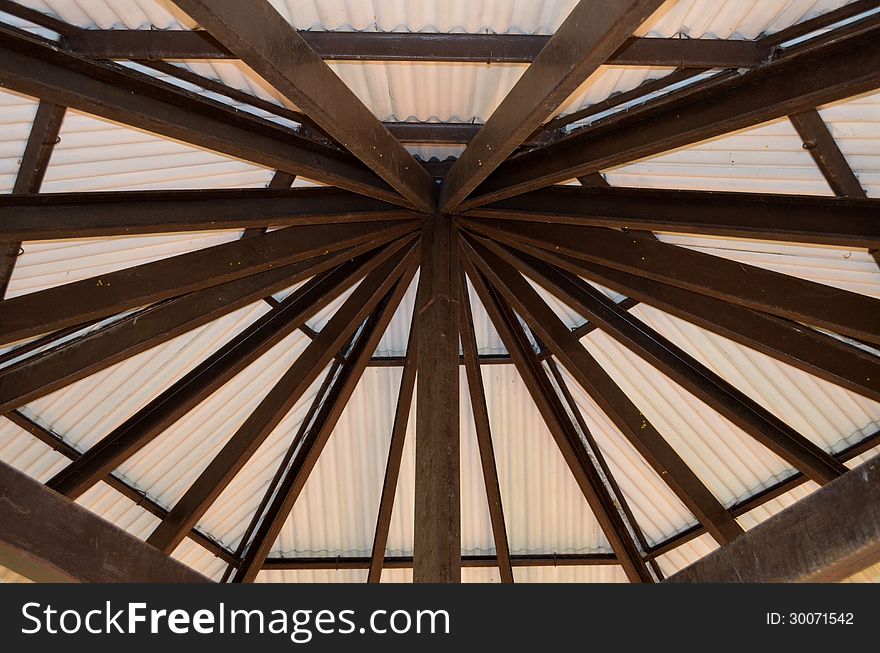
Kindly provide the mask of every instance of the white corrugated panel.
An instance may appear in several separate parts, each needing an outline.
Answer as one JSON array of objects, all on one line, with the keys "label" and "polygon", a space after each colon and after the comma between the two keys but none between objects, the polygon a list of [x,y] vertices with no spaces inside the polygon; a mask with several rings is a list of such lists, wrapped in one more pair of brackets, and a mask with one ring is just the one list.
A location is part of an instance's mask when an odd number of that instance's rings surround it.
[{"label": "white corrugated panel", "polygon": [[38,104],[34,99],[5,91],[0,93],[0,193],[11,193],[19,170],[21,158],[25,150]]},{"label": "white corrugated panel", "polygon": [[55,147],[42,187],[43,192],[188,189],[263,187],[270,181],[273,171],[205,150],[70,110],[65,117],[60,134],[60,141]]},{"label": "white corrugated panel", "polygon": [[75,500],[81,505],[134,536],[140,539],[145,540],[159,523],[159,519],[151,513],[144,509],[103,482],[99,482]]},{"label": "white corrugated panel", "polygon": [[[238,546],[283,458],[293,441],[329,370],[329,365],[316,379],[233,479],[199,521],[198,528],[234,550]],[[229,428],[224,423],[214,429],[212,436],[227,438],[233,434],[232,427],[237,427],[255,407],[258,401],[277,380],[292,360],[286,352],[291,346],[282,342],[274,351],[274,355],[286,357],[285,365],[269,365],[273,352],[269,353],[243,373],[249,375],[251,382],[244,385],[245,379],[236,380],[203,404],[200,409],[208,416],[219,406],[229,404],[239,411]],[[165,446],[174,447],[176,440],[170,435]],[[206,461],[214,457],[214,453],[200,454]],[[187,426],[182,424],[182,433],[187,433]],[[247,393],[242,393],[240,387],[247,387]],[[296,348],[304,344],[301,338]]]},{"label": "white corrugated panel", "polygon": [[862,249],[781,242],[665,233],[661,233],[657,236],[662,241],[706,253],[850,291],[880,298],[880,269],[867,251]]},{"label": "white corrugated panel", "polygon": [[828,185],[788,119],[780,119],[760,126],[709,140],[605,171],[608,182],[613,186],[796,194],[831,195]]},{"label": "white corrugated panel", "polygon": [[869,93],[856,98],[843,101],[820,108],[819,112],[829,128],[838,146],[869,197],[880,197],[880,93]]},{"label": "white corrugated panel", "polygon": [[137,487],[147,492],[161,504],[167,506],[174,504],[215,456],[222,447],[310,342],[308,338],[299,332],[294,332],[204,401],[118,468],[119,473]]},{"label": "white corrugated panel", "polygon": [[48,480],[69,463],[69,459],[51,448],[7,419],[3,418],[0,421],[0,460],[39,481],[44,482]]},{"label": "white corrugated panel", "polygon": [[578,406],[590,431],[607,463],[612,476],[618,485],[649,545],[654,545],[691,526],[697,521],[680,500],[647,463],[593,400],[560,364],[563,378]]},{"label": "white corrugated panel", "polygon": [[110,432],[139,409],[260,316],[266,309],[259,303],[244,308],[110,367],[25,406],[22,411],[42,425],[63,436],[68,443],[81,450],[86,449]]},{"label": "white corrugated panel", "polygon": [[718,548],[718,545],[710,535],[706,534],[681,545],[669,552],[657,557],[656,561],[664,575],[668,577],[684,568]]},{"label": "white corrugated panel", "polygon": [[215,555],[190,539],[185,538],[172,553],[173,557],[211,579],[219,582],[225,572],[227,565],[221,558]]},{"label": "white corrugated panel", "polygon": [[218,231],[190,232],[136,236],[102,237],[60,240],[28,241],[22,244],[23,253],[18,259],[6,294],[8,298],[54,287],[198,250],[236,240],[241,236],[238,230]]},{"label": "white corrugated panel", "polygon": [[606,552],[610,550],[607,541],[522,381],[512,365],[490,365],[482,368],[488,406],[511,553],[540,552],[575,553]]},{"label": "white corrugated panel", "polygon": [[641,305],[631,310],[634,314],[713,371],[721,376],[796,430],[826,450],[836,452],[860,441],[880,427],[880,404],[751,349],[651,307]]},{"label": "white corrugated panel", "polygon": [[590,352],[689,466],[724,505],[729,505],[791,474],[790,466],[726,419],[630,351],[602,332],[595,331],[581,340]]}]

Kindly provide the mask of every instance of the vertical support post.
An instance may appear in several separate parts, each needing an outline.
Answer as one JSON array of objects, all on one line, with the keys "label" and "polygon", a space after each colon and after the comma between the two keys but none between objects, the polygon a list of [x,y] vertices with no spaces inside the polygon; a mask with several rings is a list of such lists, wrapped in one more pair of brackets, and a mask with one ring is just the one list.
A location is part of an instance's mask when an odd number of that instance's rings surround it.
[{"label": "vertical support post", "polygon": [[459,350],[458,327],[459,293],[457,229],[449,215],[438,214],[424,223],[421,240],[421,283],[424,291],[419,294],[416,307],[419,350],[419,366],[416,417],[415,517],[414,544],[414,583],[455,583],[461,580],[460,468],[459,403]]}]

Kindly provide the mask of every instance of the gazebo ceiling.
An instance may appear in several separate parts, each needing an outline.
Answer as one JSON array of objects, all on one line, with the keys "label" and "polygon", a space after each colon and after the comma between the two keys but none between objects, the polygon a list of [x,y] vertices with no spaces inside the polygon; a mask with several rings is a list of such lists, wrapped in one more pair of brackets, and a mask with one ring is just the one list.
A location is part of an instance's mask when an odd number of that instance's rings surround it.
[{"label": "gazebo ceiling", "polygon": [[866,460],[880,443],[880,272],[876,259],[880,126],[880,2],[705,3],[698,0],[512,3],[507,13],[477,2],[459,17],[446,3],[243,2],[142,0],[119,7],[103,0],[0,2],[0,119],[5,195],[0,196],[0,291],[0,458],[216,581],[661,580]]}]

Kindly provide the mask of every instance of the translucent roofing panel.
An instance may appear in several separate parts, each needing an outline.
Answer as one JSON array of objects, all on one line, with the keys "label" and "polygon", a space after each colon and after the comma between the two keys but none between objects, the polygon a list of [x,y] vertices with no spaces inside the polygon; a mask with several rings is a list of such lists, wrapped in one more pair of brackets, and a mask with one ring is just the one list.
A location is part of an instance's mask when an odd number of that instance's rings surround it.
[{"label": "translucent roofing panel", "polygon": [[651,157],[606,171],[605,175],[611,186],[797,194],[831,195],[827,183],[808,152],[802,146],[802,141],[788,120],[782,119],[764,125],[708,140],[701,143]]}]

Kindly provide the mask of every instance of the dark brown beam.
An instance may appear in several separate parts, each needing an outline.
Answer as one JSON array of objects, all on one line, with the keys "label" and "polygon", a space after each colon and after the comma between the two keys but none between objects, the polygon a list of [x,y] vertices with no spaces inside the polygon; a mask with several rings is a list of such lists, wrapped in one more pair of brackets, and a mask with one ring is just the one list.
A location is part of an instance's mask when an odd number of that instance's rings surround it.
[{"label": "dark brown beam", "polygon": [[82,193],[56,193],[22,196],[0,195],[0,239],[37,240],[257,227],[329,224],[415,218],[417,214],[397,206],[335,188],[304,188],[292,189],[269,188],[252,190],[134,191]]},{"label": "dark brown beam", "polygon": [[545,124],[533,135],[538,137],[556,134],[560,137],[564,135],[562,128],[570,124],[581,121],[632,101],[644,98],[656,92],[664,90],[670,86],[704,74],[704,70],[686,69],[678,69],[661,78],[648,80],[633,89],[614,94],[605,99],[573,112],[556,117]]},{"label": "dark brown beam", "polygon": [[36,480],[0,461],[0,493],[4,497],[0,504],[0,564],[34,581],[51,582],[204,583],[210,580],[185,565],[145,544],[140,540],[70,500],[46,488]]},{"label": "dark brown beam", "polygon": [[501,579],[503,583],[514,583],[510,558],[510,554],[495,456],[490,423],[477,347],[472,310],[464,270],[460,269],[460,289],[459,334],[463,352],[468,387],[488,505],[493,536]]},{"label": "dark brown beam", "polygon": [[508,220],[462,220],[471,229],[499,241],[514,245],[519,242],[640,276],[760,311],[817,326],[874,344],[880,344],[880,300],[863,295],[639,236],[602,228],[556,224],[552,225]]},{"label": "dark brown beam", "polygon": [[838,582],[880,561],[880,457],[875,457],[845,475],[755,527],[740,539],[706,556],[668,579],[672,583],[724,582],[740,583],[803,582]]},{"label": "dark brown beam", "polygon": [[594,466],[558,395],[513,312],[489,286],[468,256],[462,256],[462,262],[489,316],[510,353],[531,396],[541,414],[573,476],[631,582],[652,582],[653,578],[608,488]]},{"label": "dark brown beam", "polygon": [[802,140],[804,149],[808,151],[819,168],[835,195],[839,197],[856,198],[867,198],[866,194],[838,146],[823,119],[815,109],[810,109],[799,113],[792,114],[789,118]]},{"label": "dark brown beam", "polygon": [[352,346],[346,353],[346,358],[314,420],[305,432],[300,433],[302,438],[290,448],[296,447],[296,452],[278,485],[276,494],[266,510],[252,540],[234,577],[232,582],[250,582],[254,581],[294,506],[362,375],[370,356],[378,345],[410,284],[416,270],[415,259],[411,265],[369,318]]},{"label": "dark brown beam", "polygon": [[241,538],[235,552],[235,560],[227,567],[220,582],[227,583],[240,565],[267,508],[275,496],[276,490],[287,472],[288,467],[305,432],[313,422],[345,361],[345,353],[351,346],[351,340],[340,349],[332,363],[328,368],[323,380],[300,424],[299,428],[268,486],[264,492],[259,505],[252,515],[250,521]]},{"label": "dark brown beam", "polygon": [[[276,170],[266,189],[282,189],[289,190],[295,181],[297,176],[286,173]],[[245,228],[242,234],[242,238],[250,238],[267,232],[269,226],[261,226],[257,227],[251,227]],[[271,301],[269,298],[266,298],[267,303]]]},{"label": "dark brown beam", "polygon": [[[268,296],[346,262],[357,251],[345,250],[337,254],[325,255],[168,300],[151,307],[137,311],[36,354],[0,369],[0,414],[12,408],[28,403],[108,367]],[[63,335],[63,331],[52,335],[56,340]]]},{"label": "dark brown beam", "polygon": [[279,305],[247,328],[173,384],[108,435],[97,442],[78,460],[56,474],[47,484],[54,489],[72,498],[79,496],[106,475],[148,444],[173,424],[335,299],[364,275],[388,260],[399,248],[393,248],[382,256],[341,266],[332,272],[317,276],[296,291]]},{"label": "dark brown beam", "polygon": [[841,41],[835,40],[833,34],[826,35],[827,44],[800,55],[781,59],[713,86],[710,93],[689,94],[678,100],[668,101],[657,107],[629,113],[607,126],[597,125],[576,131],[554,144],[534,150],[499,166],[460,208],[465,210],[593,172],[625,164],[641,158],[688,145],[871,90],[880,85],[880,48],[876,29]]},{"label": "dark brown beam", "polygon": [[230,482],[334,357],[344,343],[353,336],[361,323],[375,308],[397,281],[409,268],[413,255],[411,250],[404,257],[396,256],[369,274],[357,287],[318,335],[282,376],[216,456],[206,467],[148,539],[149,543],[166,552],[173,551],[185,535],[209,508]]},{"label": "dark brown beam", "polygon": [[[263,566],[263,570],[335,570],[368,569],[372,558],[364,556],[344,556],[328,557],[268,557]],[[615,565],[619,564],[614,554],[599,553],[585,554],[520,554],[511,556],[511,565],[516,568],[529,567],[552,567],[608,565]],[[498,566],[497,556],[462,555],[461,564],[462,568],[494,568]],[[414,559],[410,556],[385,557],[381,566],[387,569],[412,569]]]},{"label": "dark brown beam", "polygon": [[[324,60],[349,61],[401,61],[479,63],[531,63],[551,38],[545,35],[515,34],[413,33],[323,31],[299,31],[300,36]],[[67,38],[68,47],[82,56],[98,59],[195,60],[236,58],[232,53],[205,31],[143,30],[82,30]],[[745,68],[759,64],[767,56],[767,48],[754,41],[710,39],[649,38],[629,38],[606,62],[615,65],[650,66],[677,66],[703,68]]]},{"label": "dark brown beam", "polygon": [[393,221],[293,227],[272,232],[256,237],[227,243],[199,250],[16,297],[0,302],[0,344],[6,343],[60,329],[206,288],[353,246],[369,244],[375,247],[404,235],[418,227],[417,221]]},{"label": "dark brown beam", "polygon": [[[67,109],[45,102],[40,102],[33,122],[28,141],[19,166],[19,171],[14,183],[11,197],[38,192],[48,167],[50,158],[58,139],[58,134]],[[21,247],[24,237],[0,233],[0,251],[5,252],[0,260],[0,301],[4,297],[17,260],[22,251]],[[6,220],[0,220],[1,225]]]},{"label": "dark brown beam", "polygon": [[[559,360],[635,448],[683,503],[707,528],[718,542],[725,543],[734,539],[742,533],[742,529],[698,477],[693,472],[626,394],[570,331],[528,282],[506,261],[474,242],[477,266]],[[572,308],[579,311],[581,303],[573,303]],[[547,283],[542,276],[540,282]]]},{"label": "dark brown beam", "polygon": [[439,209],[450,213],[519,146],[596,70],[615,52],[645,19],[662,4],[662,0],[644,0],[592,1],[586,0],[578,3],[504,99],[450,170],[441,187]]},{"label": "dark brown beam", "polygon": [[515,247],[551,264],[625,294],[736,342],[876,401],[880,401],[880,358],[860,348],[795,322],[648,279],[541,249],[519,244]]},{"label": "dark brown beam", "polygon": [[[809,479],[798,471],[790,476],[751,495],[731,505],[729,509],[731,513],[738,517],[764,505],[768,502],[806,483]],[[690,528],[684,530],[651,547],[648,557],[654,559],[671,551],[681,545],[702,535],[706,531],[698,524]],[[842,463],[868,452],[880,444],[880,431],[876,431],[834,455]]]},{"label": "dark brown beam", "polygon": [[[749,397],[671,342],[627,312],[618,307],[600,292],[576,276],[557,270],[538,260],[524,255],[518,258],[499,248],[497,252],[585,317],[599,326],[602,330],[775,453],[822,485],[846,472],[846,467]],[[490,265],[501,259],[496,257],[489,260]],[[492,267],[497,275],[499,268]]]},{"label": "dark brown beam", "polygon": [[232,0],[173,0],[176,4],[245,63],[410,202],[418,210],[428,213],[434,210],[436,190],[434,181],[345,84],[322,60],[290,24],[267,1],[243,3]]},{"label": "dark brown beam", "polygon": [[[412,143],[468,144],[482,127],[482,123],[408,122],[383,122],[384,126],[401,142]],[[530,138],[523,143],[523,147],[535,147],[547,144],[558,134],[554,131],[547,131]]]},{"label": "dark brown beam", "polygon": [[[379,583],[381,579],[394,504],[411,410],[418,368],[418,334],[417,319],[418,313],[414,311],[410,323],[410,329],[396,406],[378,511],[375,531],[369,563],[367,583]],[[422,297],[423,287],[421,280],[416,298]]]},{"label": "dark brown beam", "polygon": [[0,0],[0,11],[12,15],[49,30],[54,31],[63,37],[78,35],[84,30],[39,11],[22,5],[11,0]]},{"label": "dark brown beam", "polygon": [[[76,461],[82,454],[72,446],[66,443],[60,436],[38,424],[18,411],[12,411],[3,416],[7,419],[60,454],[72,461]],[[109,486],[147,512],[161,519],[167,515],[168,511],[142,491],[129,484],[115,474],[109,474],[104,480]],[[234,554],[213,538],[194,528],[188,533],[188,537],[211,553],[227,562],[233,562],[235,558]]]},{"label": "dark brown beam", "polygon": [[420,242],[421,258],[420,278],[421,292],[418,298],[416,326],[420,353],[416,410],[415,498],[414,529],[414,583],[457,583],[461,581],[460,466],[458,316],[460,308],[459,284],[458,229],[449,215],[437,214],[424,223]]},{"label": "dark brown beam", "polygon": [[273,169],[302,175],[314,180],[398,204],[407,204],[405,200],[376,175],[347,152],[315,142],[287,128],[129,69],[112,64],[95,62],[64,52],[57,47],[0,27],[0,86],[54,103]]},{"label": "dark brown beam", "polygon": [[856,199],[844,200],[835,198],[749,193],[585,187],[564,186],[537,190],[468,211],[469,216],[637,230],[662,231],[803,242],[854,247],[875,247],[880,245],[880,200]]}]

